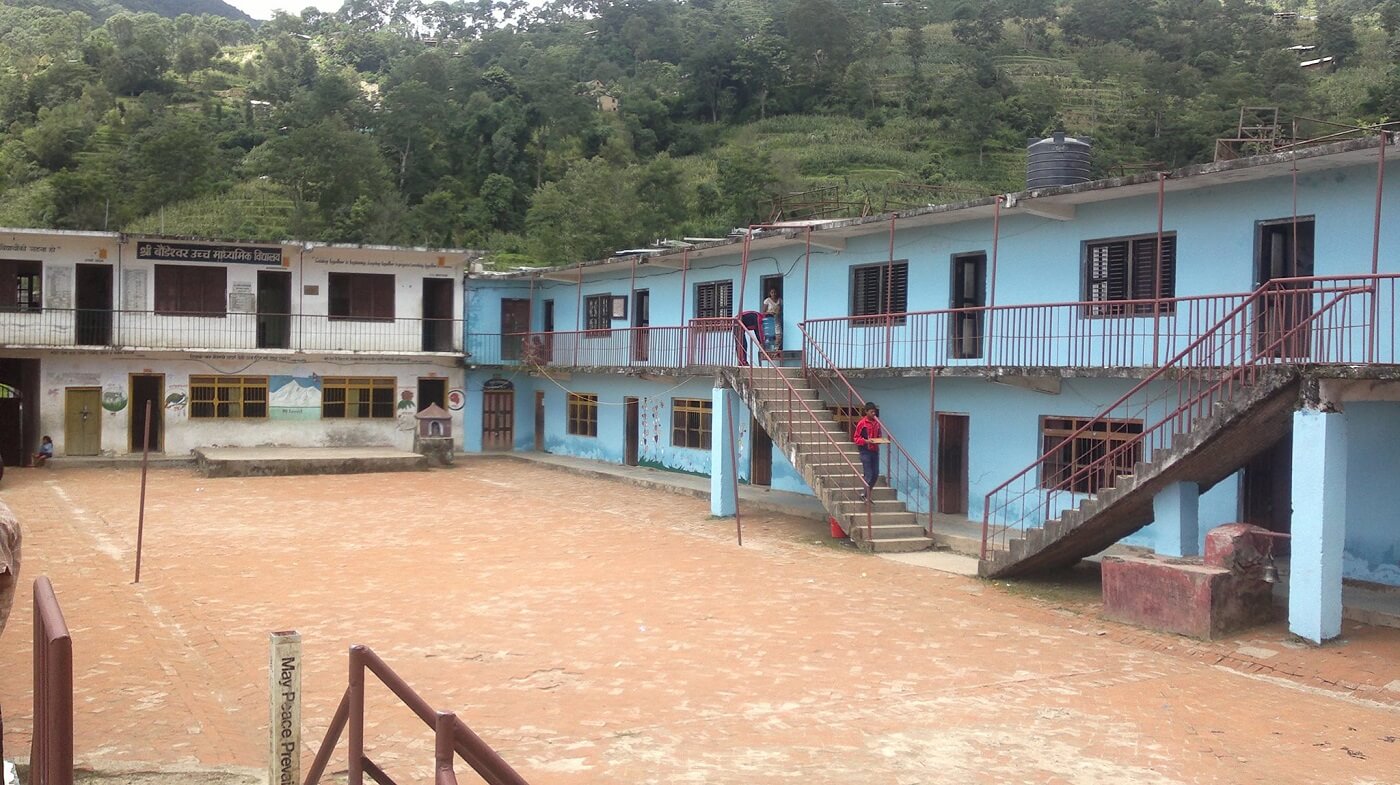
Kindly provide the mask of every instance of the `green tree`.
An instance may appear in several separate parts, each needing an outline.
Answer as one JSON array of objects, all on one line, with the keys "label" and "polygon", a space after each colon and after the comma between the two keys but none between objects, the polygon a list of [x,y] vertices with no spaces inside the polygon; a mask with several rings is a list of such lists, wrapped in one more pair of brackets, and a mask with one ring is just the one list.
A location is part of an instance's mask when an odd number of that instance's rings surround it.
[{"label": "green tree", "polygon": [[347,127],[341,119],[332,117],[302,128],[294,128],[261,144],[249,153],[243,165],[248,174],[265,177],[289,187],[300,204],[315,206],[321,219],[330,220],[340,211],[347,210],[362,196],[372,196],[389,188],[387,169],[372,139]]}]

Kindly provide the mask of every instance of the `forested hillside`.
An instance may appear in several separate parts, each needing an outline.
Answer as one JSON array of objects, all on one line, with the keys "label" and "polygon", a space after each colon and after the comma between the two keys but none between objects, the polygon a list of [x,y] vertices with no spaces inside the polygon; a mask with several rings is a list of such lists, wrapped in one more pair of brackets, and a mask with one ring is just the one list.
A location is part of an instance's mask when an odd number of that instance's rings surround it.
[{"label": "forested hillside", "polygon": [[[719,234],[769,215],[776,194],[824,186],[856,212],[1020,188],[1026,138],[1059,127],[1094,139],[1101,174],[1126,164],[1180,165],[1211,159],[1215,138],[1233,132],[1241,105],[1278,106],[1285,116],[1314,116],[1351,124],[1400,116],[1400,0],[1269,4],[1248,0],[927,0],[901,3],[842,0],[592,0],[535,6],[515,3],[352,0],[336,14],[281,15],[257,27],[225,17],[115,13],[99,0],[0,6],[0,225],[144,231],[255,239],[299,238],[488,248],[503,264],[587,259],[664,237]],[[1301,68],[1302,61],[1332,56],[1334,68]]]}]

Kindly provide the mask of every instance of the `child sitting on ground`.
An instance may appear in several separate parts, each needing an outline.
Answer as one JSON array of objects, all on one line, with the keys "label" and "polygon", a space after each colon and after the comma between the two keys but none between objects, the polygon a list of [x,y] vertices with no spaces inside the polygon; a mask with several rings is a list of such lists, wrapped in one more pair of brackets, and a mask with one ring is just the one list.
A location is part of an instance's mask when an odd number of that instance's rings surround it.
[{"label": "child sitting on ground", "polygon": [[32,465],[37,468],[45,465],[47,461],[53,457],[54,451],[54,446],[50,436],[46,435],[42,437],[42,442],[38,452],[33,455],[33,460]]}]

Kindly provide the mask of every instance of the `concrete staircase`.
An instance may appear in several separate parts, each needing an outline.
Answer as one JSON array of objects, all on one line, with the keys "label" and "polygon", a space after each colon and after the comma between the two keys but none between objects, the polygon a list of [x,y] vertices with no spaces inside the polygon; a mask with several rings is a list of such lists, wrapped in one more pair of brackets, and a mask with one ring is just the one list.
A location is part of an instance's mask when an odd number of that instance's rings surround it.
[{"label": "concrete staircase", "polygon": [[739,367],[720,370],[730,385],[738,392],[765,430],[813,490],[827,512],[836,519],[860,548],[875,552],[905,552],[927,549],[934,543],[912,512],[899,500],[895,489],[877,485],[868,503],[859,499],[864,486],[858,449],[832,415],[817,390],[808,383],[801,368],[773,367]]},{"label": "concrete staircase", "polygon": [[1130,474],[1119,475],[1113,485],[1083,499],[1077,506],[1038,527],[1011,533],[1007,549],[988,549],[978,568],[983,577],[1006,578],[1070,566],[1081,559],[1100,552],[1153,521],[1153,497],[1174,482],[1197,482],[1202,492],[1233,473],[1289,432],[1301,385],[1296,371],[1280,368],[1261,376],[1229,399],[1216,404],[1210,416],[1197,421],[1188,432],[1175,436],[1169,448],[1155,450],[1149,461],[1137,463]]}]

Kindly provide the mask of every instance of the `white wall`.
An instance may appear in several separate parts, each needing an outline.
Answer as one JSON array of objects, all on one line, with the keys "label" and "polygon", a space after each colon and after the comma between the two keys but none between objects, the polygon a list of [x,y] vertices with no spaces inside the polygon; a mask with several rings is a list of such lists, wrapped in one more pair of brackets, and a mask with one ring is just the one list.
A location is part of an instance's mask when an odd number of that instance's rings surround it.
[{"label": "white wall", "polygon": [[[164,374],[166,404],[162,412],[165,425],[164,452],[168,455],[182,455],[197,447],[220,446],[388,446],[411,449],[416,405],[403,411],[396,410],[406,391],[416,397],[419,377],[446,378],[449,391],[462,389],[463,373],[460,369],[423,362],[358,361],[350,364],[314,359],[301,362],[225,356],[209,361],[147,357],[114,358],[77,353],[41,358],[41,431],[54,439],[57,455],[64,455],[64,391],[70,387],[99,387],[111,405],[102,411],[102,454],[117,455],[128,452],[132,407],[129,374]],[[306,407],[280,407],[275,393],[267,419],[210,419],[189,417],[189,376],[220,374],[293,377],[292,382],[317,391],[302,398]],[[394,377],[397,381],[395,418],[383,420],[321,419],[316,376]],[[453,412],[453,432],[461,445],[462,411]]]}]

